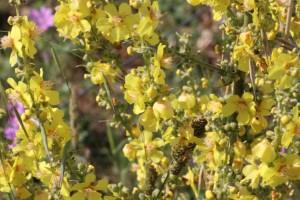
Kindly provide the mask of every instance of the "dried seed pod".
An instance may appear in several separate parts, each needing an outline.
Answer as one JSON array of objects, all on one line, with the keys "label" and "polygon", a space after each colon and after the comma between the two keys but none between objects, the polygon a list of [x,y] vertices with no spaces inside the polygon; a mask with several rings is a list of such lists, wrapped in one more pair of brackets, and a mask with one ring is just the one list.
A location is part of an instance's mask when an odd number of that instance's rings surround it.
[{"label": "dried seed pod", "polygon": [[172,151],[171,154],[173,158],[175,161],[180,160],[181,160],[181,156],[182,158],[185,154],[186,149],[185,145],[181,144],[176,144],[172,147]]},{"label": "dried seed pod", "polygon": [[190,157],[190,155],[193,150],[195,146],[194,144],[190,143],[187,145],[181,144],[177,144],[172,147],[172,152],[173,162],[169,168],[170,173],[174,175],[178,175],[185,166],[188,161]]},{"label": "dried seed pod", "polygon": [[170,165],[169,170],[169,172],[174,175],[178,175],[185,166],[186,164],[186,162],[181,163],[179,162],[174,162]]},{"label": "dried seed pod", "polygon": [[197,117],[193,119],[192,124],[193,125],[191,125],[194,130],[194,136],[200,138],[204,136],[205,131],[205,127],[207,124],[208,123],[206,119],[202,116],[197,116]]},{"label": "dried seed pod", "polygon": [[150,164],[146,166],[146,173],[145,188],[145,192],[147,195],[151,195],[155,188],[155,184],[158,176],[158,174],[155,168]]}]

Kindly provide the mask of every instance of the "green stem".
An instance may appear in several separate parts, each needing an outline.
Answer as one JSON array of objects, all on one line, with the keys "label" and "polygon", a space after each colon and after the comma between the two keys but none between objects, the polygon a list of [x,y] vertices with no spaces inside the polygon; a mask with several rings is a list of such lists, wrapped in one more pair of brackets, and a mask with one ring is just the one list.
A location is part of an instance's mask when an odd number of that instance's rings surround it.
[{"label": "green stem", "polygon": [[16,14],[18,18],[20,15],[20,6],[17,5],[15,8],[16,8]]},{"label": "green stem", "polygon": [[27,139],[30,140],[29,136],[24,125],[22,119],[21,121],[21,117],[18,111],[14,105],[12,107],[19,123],[20,123],[21,127],[24,132]]},{"label": "green stem", "polygon": [[[280,152],[280,147],[279,149],[281,142],[282,134],[282,130],[280,129],[282,129],[280,120],[279,120],[275,130],[275,136],[276,136],[274,148],[276,151]],[[278,102],[277,107],[280,111],[282,109],[282,105],[281,102]]]},{"label": "green stem", "polygon": [[199,172],[198,185],[198,189],[197,187],[198,193],[198,197],[199,195],[198,200],[200,200],[200,196],[202,181],[202,179],[204,171],[204,165],[202,164]]},{"label": "green stem", "polygon": [[42,37],[39,37],[40,39],[44,41],[49,43],[49,44],[53,46],[54,45],[64,50],[64,51],[69,53],[81,59],[83,59],[82,56],[78,55],[79,54],[74,53],[71,51],[67,50],[62,46],[53,42],[50,41]]},{"label": "green stem", "polygon": [[289,38],[288,37],[290,30],[290,26],[291,20],[293,9],[293,0],[289,0],[288,10],[287,15],[286,21],[285,32],[285,38]]},{"label": "green stem", "polygon": [[170,175],[170,172],[168,171],[167,175],[162,185],[161,186],[159,191],[156,197],[155,196],[155,200],[159,200],[158,199],[164,187],[167,182],[168,179]]},{"label": "green stem", "polygon": [[107,134],[109,144],[111,152],[113,156],[114,158],[115,156],[115,152],[116,154],[115,149],[115,143],[113,135],[111,128],[112,127],[110,127],[108,122],[106,122]]},{"label": "green stem", "polygon": [[197,59],[190,56],[185,55],[175,51],[174,53],[179,56],[186,59],[191,61],[196,64],[198,64],[204,67],[205,67],[210,70],[215,71],[221,75],[227,74],[226,73],[226,71],[222,69],[210,64]]}]

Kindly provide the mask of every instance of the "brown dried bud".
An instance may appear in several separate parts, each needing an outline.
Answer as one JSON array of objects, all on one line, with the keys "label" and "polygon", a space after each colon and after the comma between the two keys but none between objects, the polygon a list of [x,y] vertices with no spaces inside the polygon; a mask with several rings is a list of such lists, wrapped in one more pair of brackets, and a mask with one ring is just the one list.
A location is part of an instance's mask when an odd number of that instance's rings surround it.
[{"label": "brown dried bud", "polygon": [[146,173],[145,188],[145,192],[147,195],[151,195],[155,188],[155,184],[158,176],[158,174],[155,168],[151,165],[147,165],[146,168]]},{"label": "brown dried bud", "polygon": [[193,119],[192,124],[193,125],[191,125],[194,130],[194,136],[200,138],[204,136],[205,131],[205,127],[207,124],[208,123],[206,119],[202,116],[197,116],[197,117]]}]

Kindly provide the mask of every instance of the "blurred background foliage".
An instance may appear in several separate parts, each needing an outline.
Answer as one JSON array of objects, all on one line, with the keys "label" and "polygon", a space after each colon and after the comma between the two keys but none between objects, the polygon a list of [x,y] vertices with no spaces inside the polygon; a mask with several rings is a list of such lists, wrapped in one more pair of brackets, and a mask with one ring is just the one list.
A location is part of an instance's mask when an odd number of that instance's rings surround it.
[{"label": "blurred background foliage", "polygon": [[[131,173],[127,159],[123,156],[122,149],[126,141],[126,137],[124,132],[111,128],[109,124],[112,117],[112,113],[98,106],[95,100],[98,90],[90,81],[84,79],[85,68],[81,66],[83,53],[76,49],[70,41],[62,41],[54,27],[51,27],[42,34],[37,42],[37,47],[38,51],[35,61],[36,65],[43,68],[46,80],[51,80],[55,82],[55,89],[59,91],[61,100],[60,108],[65,111],[66,119],[78,135],[78,146],[74,153],[74,159],[79,159],[94,165],[97,175],[102,178],[106,178],[112,183],[121,181],[128,186],[134,185],[135,176]],[[212,64],[216,63],[218,57],[214,51],[214,46],[220,42],[220,34],[218,31],[218,22],[213,21],[210,8],[205,6],[191,7],[186,1],[180,0],[174,0],[170,1],[159,1],[161,10],[164,15],[162,24],[160,26],[159,31],[163,37],[162,41],[168,42],[169,46],[178,46],[179,37],[184,38],[189,38],[188,42],[191,52],[195,52],[199,59]],[[54,0],[27,0],[25,5],[21,10],[21,14],[29,16],[33,9],[39,9],[43,6],[50,8],[54,14],[55,7],[59,4]],[[15,14],[13,8],[8,5],[8,0],[1,0],[0,13],[0,37],[4,36],[9,28],[7,21],[8,17]],[[5,83],[7,78],[13,76],[13,69],[8,65],[9,51],[0,50],[0,64],[1,82],[6,87]],[[119,53],[123,60],[123,64],[124,70],[128,72],[142,63],[139,57],[129,57],[126,52],[126,46],[122,46]],[[208,78],[211,83],[216,82],[217,78],[212,74],[199,68],[193,75],[200,77],[204,76]],[[53,48],[57,54],[63,68],[61,71],[55,63],[51,53],[51,48]],[[169,74],[168,81],[175,87],[180,87],[181,82],[173,76]],[[72,92],[71,96],[69,92],[66,82],[69,82]],[[120,92],[120,99],[123,99],[123,94]],[[116,91],[121,91],[117,87]],[[210,92],[204,90],[203,93]],[[212,77],[208,77],[209,73]]]}]

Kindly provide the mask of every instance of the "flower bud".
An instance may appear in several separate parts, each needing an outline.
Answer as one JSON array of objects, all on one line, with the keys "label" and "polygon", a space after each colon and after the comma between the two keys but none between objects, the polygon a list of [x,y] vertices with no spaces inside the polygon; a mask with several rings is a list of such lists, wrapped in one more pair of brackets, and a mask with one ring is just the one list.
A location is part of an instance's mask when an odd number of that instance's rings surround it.
[{"label": "flower bud", "polygon": [[246,155],[246,147],[244,143],[240,141],[236,141],[234,145],[234,151],[237,155],[241,157],[245,157]]},{"label": "flower bud", "polygon": [[154,87],[152,86],[147,89],[147,93],[148,97],[151,97],[149,98],[154,99],[156,97],[157,93]]},{"label": "flower bud", "polygon": [[210,190],[206,190],[205,195],[206,199],[210,200],[214,198],[214,195],[212,191]]},{"label": "flower bud", "polygon": [[268,41],[269,40],[274,40],[276,36],[276,32],[273,30],[271,31],[267,34]]},{"label": "flower bud", "polygon": [[47,113],[45,112],[41,112],[38,117],[40,118],[38,119],[42,122],[46,122],[47,120]]},{"label": "flower bud", "polygon": [[286,115],[285,115],[283,116],[282,116],[280,120],[283,125],[285,125],[289,123],[290,119],[290,117]]}]

